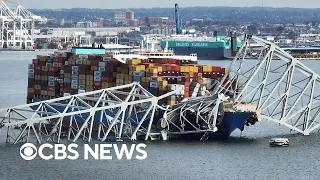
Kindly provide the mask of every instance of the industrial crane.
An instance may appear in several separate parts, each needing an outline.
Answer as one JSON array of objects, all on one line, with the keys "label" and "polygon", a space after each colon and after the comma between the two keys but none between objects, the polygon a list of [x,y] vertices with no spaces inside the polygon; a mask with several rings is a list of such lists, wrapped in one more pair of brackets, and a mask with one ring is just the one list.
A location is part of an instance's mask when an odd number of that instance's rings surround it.
[{"label": "industrial crane", "polygon": [[[20,5],[14,2],[6,0],[0,0],[0,48],[1,50],[32,49],[34,42],[32,36],[34,32],[34,26],[35,22],[41,22],[43,21],[41,17],[35,15]],[[31,29],[28,29],[29,25],[31,25]]]}]

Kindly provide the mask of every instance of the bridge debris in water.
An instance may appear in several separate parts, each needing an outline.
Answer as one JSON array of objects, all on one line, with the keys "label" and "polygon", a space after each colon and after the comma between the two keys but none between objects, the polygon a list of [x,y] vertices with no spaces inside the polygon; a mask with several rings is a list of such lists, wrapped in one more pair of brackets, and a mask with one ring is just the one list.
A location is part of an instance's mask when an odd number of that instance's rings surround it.
[{"label": "bridge debris in water", "polygon": [[[135,83],[74,95],[18,106],[0,110],[0,130],[7,130],[6,143],[28,142],[35,139],[40,143],[45,141],[60,142],[61,138],[66,137],[74,142],[81,138],[86,141],[91,141],[93,136],[102,141],[113,139],[125,140],[150,139],[167,139],[173,135],[203,134],[202,139],[209,138],[211,134],[219,131],[219,124],[221,118],[232,117],[232,111],[244,111],[241,118],[249,117],[243,124],[253,124],[258,120],[268,120],[285,126],[304,135],[308,135],[320,127],[319,119],[320,109],[319,103],[320,97],[319,84],[320,80],[318,75],[309,68],[274,44],[256,37],[246,36],[243,44],[222,80],[214,89],[212,95],[186,99],[178,104],[165,106],[158,106],[158,101],[178,92],[179,90],[172,91],[159,97],[152,95],[139,84]],[[250,43],[258,43],[262,47],[257,59],[247,60],[250,53]],[[243,108],[242,104],[251,104]],[[246,113],[246,111],[254,114]]]}]

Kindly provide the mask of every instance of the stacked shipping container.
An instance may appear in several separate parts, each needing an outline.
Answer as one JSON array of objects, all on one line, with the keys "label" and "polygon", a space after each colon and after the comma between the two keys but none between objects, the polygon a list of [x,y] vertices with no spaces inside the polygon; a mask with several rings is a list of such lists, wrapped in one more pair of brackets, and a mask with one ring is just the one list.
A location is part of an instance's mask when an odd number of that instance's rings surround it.
[{"label": "stacked shipping container", "polygon": [[167,59],[163,58],[142,60],[138,59],[134,59],[128,60],[127,64],[123,64],[115,60],[110,56],[106,55],[79,55],[68,53],[56,53],[49,56],[39,56],[31,62],[28,68],[28,103],[35,97],[41,100],[59,97],[66,95],[92,91],[127,84],[134,82],[138,82],[146,89],[155,96],[159,96],[173,90],[179,89],[180,91],[177,95],[169,97],[167,100],[159,103],[163,104],[175,104],[187,97],[194,97],[203,95],[207,87],[216,81],[220,81],[227,69],[216,66],[198,65],[188,61],[180,61],[173,59]]}]

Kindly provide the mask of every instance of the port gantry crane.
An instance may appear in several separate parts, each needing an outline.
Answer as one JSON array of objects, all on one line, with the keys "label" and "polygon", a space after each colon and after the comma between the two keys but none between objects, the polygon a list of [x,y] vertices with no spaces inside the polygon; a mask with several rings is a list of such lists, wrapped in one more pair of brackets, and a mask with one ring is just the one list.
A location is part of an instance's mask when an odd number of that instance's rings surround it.
[{"label": "port gantry crane", "polygon": [[[242,103],[255,104],[255,112],[259,120],[268,120],[282,125],[306,136],[320,128],[320,106],[319,75],[274,44],[257,37],[246,36],[240,49],[232,62],[228,71],[219,85],[214,88],[212,93],[202,97],[186,99],[178,104],[170,106],[161,106],[160,101],[179,92],[179,89],[158,97],[153,96],[139,84],[135,83],[74,95],[70,95],[54,99],[17,106],[0,110],[0,133],[5,135],[6,143],[28,142],[36,140],[40,143],[47,141],[59,142],[63,136],[74,142],[80,139],[90,141],[94,138],[103,141],[113,139],[122,140],[127,139],[131,140],[142,139],[146,140],[159,138],[166,140],[170,135],[213,132],[217,131],[216,123],[219,117],[219,107],[229,95],[233,108]],[[186,111],[196,114],[197,123],[207,125],[205,129],[191,124],[186,116]],[[159,111],[163,112],[157,125],[154,121],[155,117],[159,115]],[[253,51],[259,54],[258,58],[251,57]],[[260,47],[249,46],[252,43],[259,43]],[[186,124],[193,128],[185,129]],[[59,105],[65,108],[59,109]],[[98,120],[98,124],[93,123]],[[176,127],[171,129],[168,127]]]},{"label": "port gantry crane", "polygon": [[10,49],[8,50],[17,49],[33,49],[34,41],[32,36],[34,33],[34,27],[36,22],[43,22],[42,18],[39,16],[34,15],[34,14],[20,5],[11,1],[5,0],[0,0],[0,49]]}]

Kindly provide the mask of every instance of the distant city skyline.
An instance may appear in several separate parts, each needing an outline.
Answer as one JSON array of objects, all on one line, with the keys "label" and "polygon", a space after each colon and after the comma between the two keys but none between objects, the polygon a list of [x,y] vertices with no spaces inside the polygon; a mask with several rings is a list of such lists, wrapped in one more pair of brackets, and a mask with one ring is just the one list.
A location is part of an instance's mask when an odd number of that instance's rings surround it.
[{"label": "distant city skyline", "polygon": [[87,1],[83,0],[41,0],[43,1],[36,0],[31,0],[25,1],[11,0],[20,3],[24,7],[31,9],[49,9],[72,8],[95,8],[108,9],[131,8],[143,8],[166,7],[173,7],[175,3],[179,3],[180,7],[208,6],[221,6],[244,7],[252,7],[256,6],[273,7],[282,7],[305,8],[320,8],[320,4],[318,0],[306,0],[302,1],[296,0],[244,0],[238,1],[234,0],[230,1],[214,0],[203,0],[199,1],[191,0],[178,0],[174,1],[170,0],[153,1],[149,0],[120,0],[109,2],[105,0],[91,0]]}]

